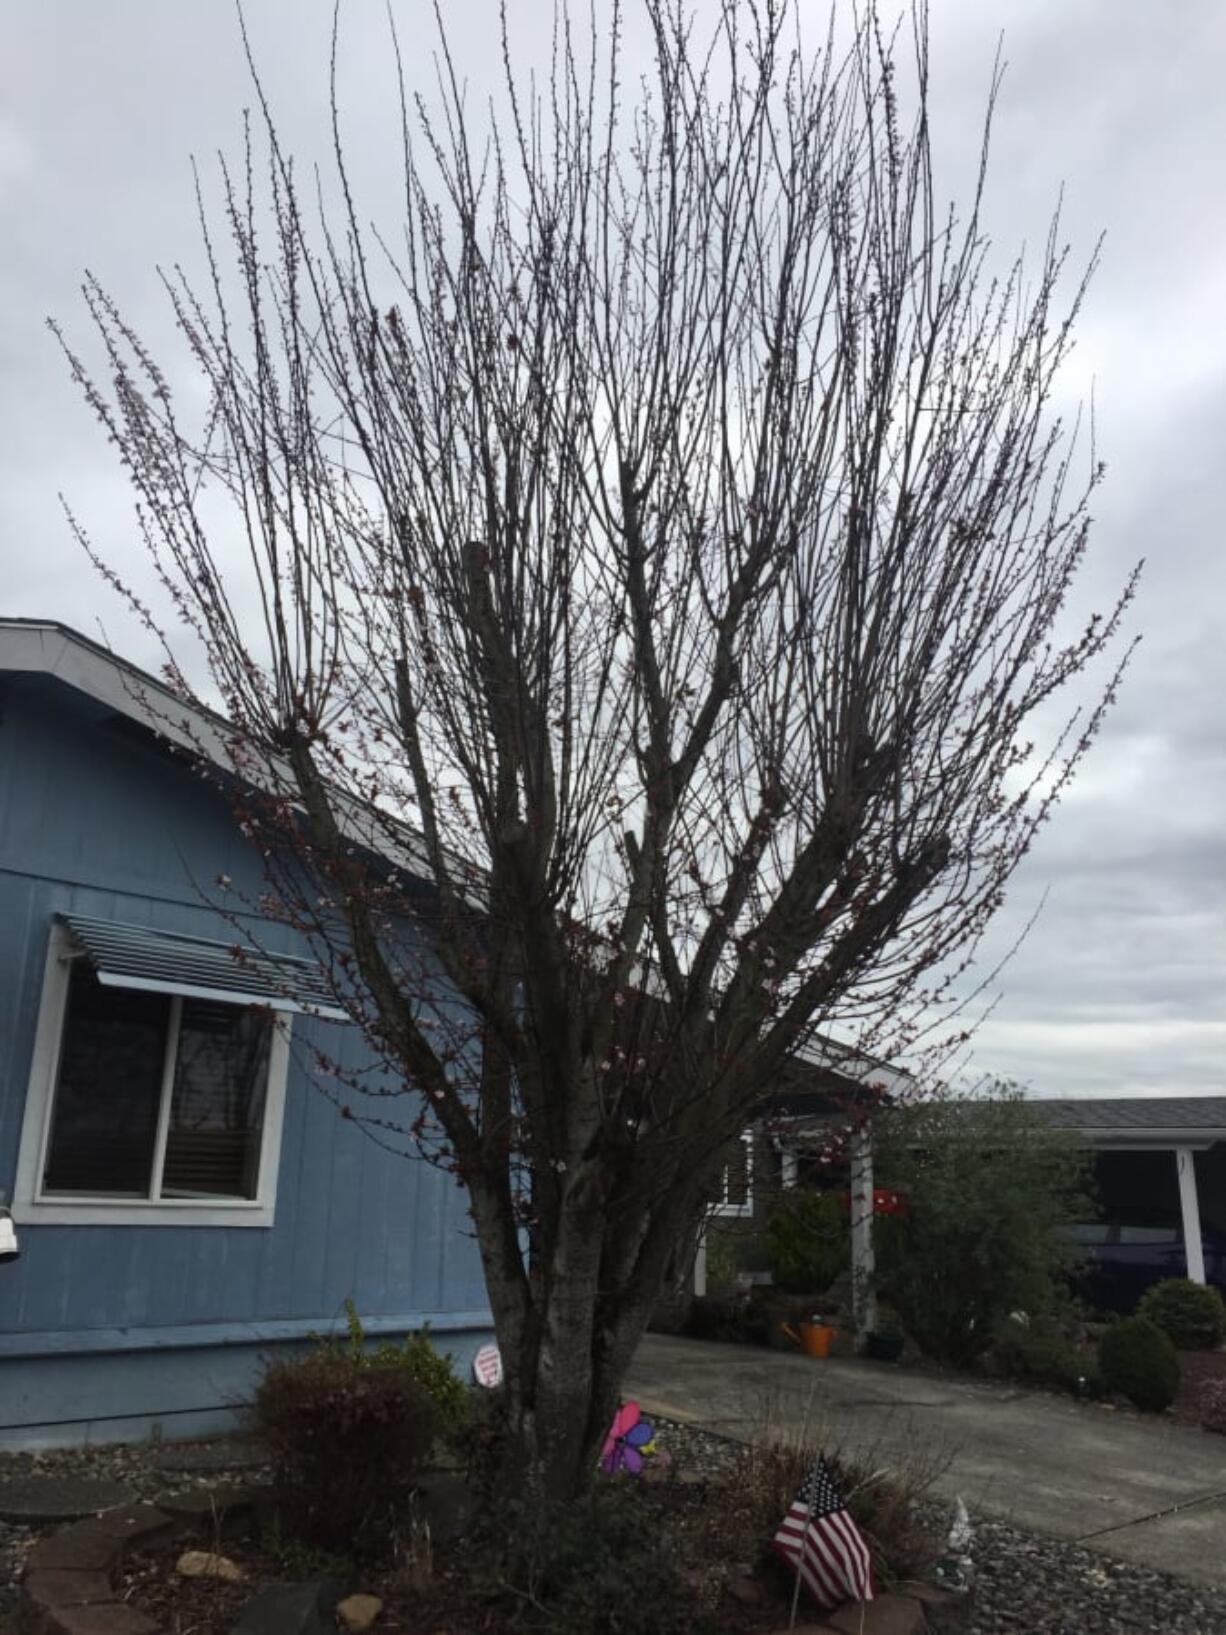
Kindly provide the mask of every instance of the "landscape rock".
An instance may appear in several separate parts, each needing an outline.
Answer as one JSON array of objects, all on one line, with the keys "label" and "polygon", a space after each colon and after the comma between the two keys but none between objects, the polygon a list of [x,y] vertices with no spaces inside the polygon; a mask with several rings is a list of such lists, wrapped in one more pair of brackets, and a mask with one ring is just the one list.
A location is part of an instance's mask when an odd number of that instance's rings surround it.
[{"label": "landscape rock", "polygon": [[338,1603],[336,1610],[337,1616],[346,1629],[353,1632],[365,1631],[372,1626],[382,1610],[383,1602],[378,1596],[362,1593],[358,1593],[346,1597]]},{"label": "landscape rock", "polygon": [[431,1537],[435,1543],[449,1541],[462,1535],[467,1527],[472,1512],[472,1498],[469,1486],[463,1475],[456,1472],[441,1471],[425,1475],[418,1484],[416,1496],[422,1518],[429,1524]]},{"label": "landscape rock", "polygon": [[46,1635],[162,1635],[160,1628],[152,1619],[127,1604],[110,1602],[104,1604],[63,1607],[45,1615],[42,1628]]},{"label": "landscape rock", "polygon": [[250,1529],[254,1522],[258,1504],[270,1494],[272,1490],[231,1484],[206,1484],[164,1497],[158,1503],[179,1534],[206,1533],[210,1536],[234,1537]]},{"label": "landscape rock", "polygon": [[114,1507],[128,1505],[136,1496],[133,1488],[119,1482],[67,1475],[22,1474],[0,1480],[0,1520],[12,1523],[39,1524],[74,1521]]},{"label": "landscape rock", "polygon": [[173,1530],[171,1519],[163,1509],[148,1503],[139,1503],[102,1513],[88,1525],[112,1539],[122,1549],[149,1547],[168,1537]]},{"label": "landscape rock", "polygon": [[118,1551],[115,1537],[96,1521],[90,1520],[64,1528],[39,1540],[28,1553],[26,1564],[29,1570],[110,1571]]},{"label": "landscape rock", "polygon": [[249,1602],[232,1628],[231,1635],[335,1635],[336,1627],[333,1614],[346,1587],[334,1580],[324,1579],[269,1588]]},{"label": "landscape rock", "polygon": [[229,1437],[196,1443],[167,1443],[156,1449],[150,1456],[150,1463],[159,1470],[185,1474],[216,1473],[234,1470],[254,1469],[268,1464],[268,1454],[260,1444],[250,1439]]},{"label": "landscape rock", "polygon": [[196,1578],[214,1578],[229,1582],[242,1582],[246,1576],[244,1570],[236,1563],[222,1554],[196,1550],[184,1551],[177,1561],[175,1570],[182,1576]]},{"label": "landscape rock", "polygon": [[115,1592],[108,1574],[97,1571],[44,1570],[29,1573],[23,1583],[23,1592],[27,1600],[42,1608],[53,1608],[109,1602],[115,1600]]},{"label": "landscape rock", "polygon": [[744,1576],[732,1580],[727,1586],[728,1593],[743,1607],[750,1608],[760,1605],[765,1597],[761,1583],[753,1578]]},{"label": "landscape rock", "polygon": [[826,1615],[827,1626],[843,1635],[923,1635],[926,1619],[919,1601],[906,1596],[884,1594],[869,1602],[850,1602]]},{"label": "landscape rock", "polygon": [[896,1585],[897,1593],[918,1601],[923,1609],[929,1630],[935,1635],[953,1635],[968,1628],[977,1603],[974,1594],[955,1592],[920,1582],[906,1582]]}]

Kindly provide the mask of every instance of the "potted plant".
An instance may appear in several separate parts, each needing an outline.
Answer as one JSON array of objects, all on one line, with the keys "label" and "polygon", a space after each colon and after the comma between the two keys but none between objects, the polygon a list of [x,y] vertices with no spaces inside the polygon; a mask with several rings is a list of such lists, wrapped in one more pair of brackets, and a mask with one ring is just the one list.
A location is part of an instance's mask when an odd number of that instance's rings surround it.
[{"label": "potted plant", "polygon": [[865,1336],[864,1355],[873,1360],[896,1363],[901,1359],[905,1343],[905,1333],[897,1317],[891,1312],[880,1312],[875,1327]]}]

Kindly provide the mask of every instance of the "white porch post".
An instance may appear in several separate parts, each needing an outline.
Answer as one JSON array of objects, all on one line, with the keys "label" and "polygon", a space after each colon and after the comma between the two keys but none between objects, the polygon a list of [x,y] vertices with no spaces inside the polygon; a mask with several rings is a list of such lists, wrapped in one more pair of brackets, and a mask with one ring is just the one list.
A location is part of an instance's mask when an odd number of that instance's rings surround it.
[{"label": "white porch post", "polygon": [[705,1223],[699,1234],[693,1265],[693,1294],[697,1297],[705,1297],[707,1290],[707,1252],[706,1229]]},{"label": "white porch post", "polygon": [[861,1344],[876,1325],[876,1305],[874,1283],[875,1268],[873,1242],[874,1189],[871,1129],[866,1122],[854,1131],[851,1142],[850,1199],[853,1312],[857,1343]]},{"label": "white porch post", "polygon": [[785,1147],[781,1150],[780,1161],[781,1186],[785,1189],[790,1189],[796,1187],[798,1180],[798,1159],[795,1150],[789,1147]]},{"label": "white porch post", "polygon": [[1205,1284],[1205,1275],[1194,1149],[1187,1147],[1174,1148],[1177,1166],[1183,1233],[1187,1266],[1187,1277],[1196,1283]]}]

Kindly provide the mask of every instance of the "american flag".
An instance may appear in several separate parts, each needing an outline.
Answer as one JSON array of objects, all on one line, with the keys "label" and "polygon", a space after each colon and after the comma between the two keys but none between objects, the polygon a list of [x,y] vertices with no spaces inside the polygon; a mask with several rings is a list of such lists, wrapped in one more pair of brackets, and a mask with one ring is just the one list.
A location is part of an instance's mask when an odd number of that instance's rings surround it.
[{"label": "american flag", "polygon": [[870,1551],[845,1507],[826,1462],[819,1458],[806,1478],[773,1539],[773,1549],[796,1571],[819,1605],[826,1609],[848,1600],[868,1600],[873,1598]]}]

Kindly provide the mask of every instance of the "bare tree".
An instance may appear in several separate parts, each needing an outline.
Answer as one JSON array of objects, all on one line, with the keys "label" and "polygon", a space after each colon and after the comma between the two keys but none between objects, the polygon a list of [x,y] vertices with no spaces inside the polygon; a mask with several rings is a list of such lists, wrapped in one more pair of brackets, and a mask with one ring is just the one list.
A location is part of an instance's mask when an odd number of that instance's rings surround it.
[{"label": "bare tree", "polygon": [[[211,282],[166,278],[180,329],[208,388],[207,411],[189,426],[154,358],[95,281],[85,291],[107,351],[106,386],[70,351],[73,368],[128,466],[149,551],[231,717],[245,819],[269,854],[269,902],[309,934],[404,1101],[346,1104],[381,1139],[403,1132],[468,1186],[521,1454],[547,1492],[570,1495],[586,1484],[672,1249],[710,1194],[725,1144],[820,1027],[893,1046],[949,995],[1013,871],[1086,749],[1120,673],[1038,751],[1027,741],[1034,713],[1113,641],[1132,583],[1108,614],[1060,639],[1057,622],[1084,552],[1095,466],[1073,478],[1074,443],[1049,403],[1085,280],[1057,305],[1065,257],[1054,230],[1032,271],[993,277],[979,213],[984,170],[962,216],[940,212],[930,171],[925,13],[887,39],[870,9],[848,43],[803,51],[793,0],[723,0],[711,37],[698,40],[679,0],[642,0],[655,52],[637,103],[623,102],[622,17],[610,0],[611,45],[559,23],[549,78],[529,93],[507,60],[504,113],[478,141],[445,37],[440,50],[441,113],[402,98],[404,213],[395,235],[362,225],[336,124],[337,207],[304,202],[266,103],[237,173],[222,165],[225,256],[202,208]],[[913,114],[894,87],[899,40]],[[171,684],[193,695],[168,646]]]}]

